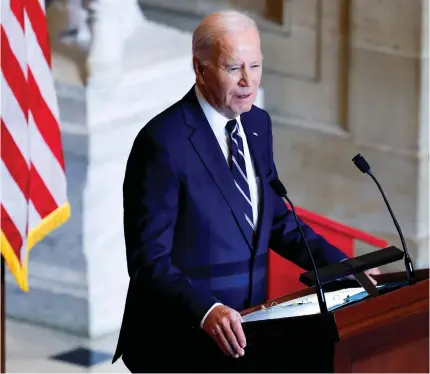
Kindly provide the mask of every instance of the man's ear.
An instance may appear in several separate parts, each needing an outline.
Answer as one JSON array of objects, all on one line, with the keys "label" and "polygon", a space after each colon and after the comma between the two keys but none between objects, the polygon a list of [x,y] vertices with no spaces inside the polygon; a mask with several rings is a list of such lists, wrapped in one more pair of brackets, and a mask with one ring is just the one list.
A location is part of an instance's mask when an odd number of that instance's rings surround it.
[{"label": "man's ear", "polygon": [[193,57],[193,68],[197,78],[203,85],[203,81],[204,67],[205,69],[204,64],[195,57]]}]

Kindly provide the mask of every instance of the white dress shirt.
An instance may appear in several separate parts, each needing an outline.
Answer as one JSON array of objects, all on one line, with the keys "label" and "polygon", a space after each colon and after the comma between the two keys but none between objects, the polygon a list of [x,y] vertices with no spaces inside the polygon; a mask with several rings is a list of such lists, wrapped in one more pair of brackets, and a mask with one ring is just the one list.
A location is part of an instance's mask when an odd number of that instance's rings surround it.
[{"label": "white dress shirt", "polygon": [[[211,106],[205,99],[196,85],[195,88],[198,101],[214,133],[228,164],[230,156],[229,137],[226,131],[225,126],[230,119],[225,117]],[[236,120],[239,127],[238,131],[243,141],[244,153],[244,157],[248,182],[249,186],[253,212],[253,219],[254,227],[257,227],[259,215],[259,180],[256,175],[254,165],[250,153],[245,133],[242,126],[240,116],[236,116]],[[207,315],[218,305],[223,305],[220,303],[216,303],[209,309],[203,318],[200,325],[202,327]]]}]

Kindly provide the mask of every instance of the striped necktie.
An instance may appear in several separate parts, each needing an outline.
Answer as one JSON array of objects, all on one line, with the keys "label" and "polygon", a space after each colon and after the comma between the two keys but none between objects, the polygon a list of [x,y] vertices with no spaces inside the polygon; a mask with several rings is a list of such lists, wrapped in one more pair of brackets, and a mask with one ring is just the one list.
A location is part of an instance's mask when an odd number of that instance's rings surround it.
[{"label": "striped necktie", "polygon": [[239,192],[239,198],[244,199],[244,218],[247,223],[246,227],[250,230],[246,233],[252,241],[254,235],[253,210],[250,193],[245,164],[243,142],[241,136],[239,133],[239,126],[236,120],[231,120],[227,122],[226,129],[231,141],[231,158],[230,167],[235,184]]}]

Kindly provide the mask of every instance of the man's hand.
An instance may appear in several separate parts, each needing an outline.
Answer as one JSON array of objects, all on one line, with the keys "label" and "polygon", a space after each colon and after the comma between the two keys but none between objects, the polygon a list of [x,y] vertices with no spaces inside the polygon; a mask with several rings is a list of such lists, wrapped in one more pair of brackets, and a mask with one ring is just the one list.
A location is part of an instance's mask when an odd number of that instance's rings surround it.
[{"label": "man's hand", "polygon": [[244,349],[246,346],[246,338],[241,324],[243,320],[240,314],[235,310],[223,305],[218,305],[208,315],[203,325],[203,330],[213,338],[224,353],[227,355],[237,358],[244,355]]},{"label": "man's hand", "polygon": [[367,270],[364,272],[369,278],[375,286],[377,285],[377,281],[371,276],[374,275],[378,275],[380,274],[380,270],[377,268],[373,268],[368,270]]},{"label": "man's hand", "polygon": [[[377,281],[371,276],[375,275],[379,275],[380,274],[380,270],[377,268],[373,268],[365,271],[364,272],[368,277],[372,283],[376,286],[377,285]],[[346,277],[346,279],[355,280],[355,279],[354,275],[350,275]]]}]

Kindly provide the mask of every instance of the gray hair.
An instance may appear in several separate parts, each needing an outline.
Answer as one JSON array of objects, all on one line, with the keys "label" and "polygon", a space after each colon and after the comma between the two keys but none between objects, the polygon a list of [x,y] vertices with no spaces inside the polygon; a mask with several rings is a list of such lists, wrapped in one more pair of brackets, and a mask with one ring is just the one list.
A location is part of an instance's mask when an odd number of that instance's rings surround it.
[{"label": "gray hair", "polygon": [[192,39],[192,54],[198,59],[200,63],[207,64],[210,57],[208,52],[216,43],[220,39],[228,33],[244,31],[249,28],[254,28],[258,33],[258,28],[255,21],[252,18],[245,14],[235,10],[229,10],[213,13],[205,18],[194,31]]}]

